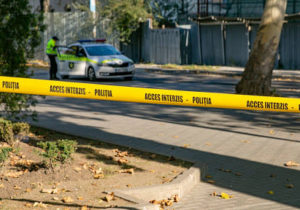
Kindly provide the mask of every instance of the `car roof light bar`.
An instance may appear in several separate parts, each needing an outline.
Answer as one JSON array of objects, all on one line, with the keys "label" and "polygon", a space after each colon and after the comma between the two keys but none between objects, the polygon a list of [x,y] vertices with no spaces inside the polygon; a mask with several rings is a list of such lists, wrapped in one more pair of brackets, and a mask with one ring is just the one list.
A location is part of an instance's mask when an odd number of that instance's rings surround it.
[{"label": "car roof light bar", "polygon": [[106,42],[106,39],[93,39],[89,40],[78,40],[79,43],[91,43],[93,42],[100,43],[98,42],[102,43]]}]

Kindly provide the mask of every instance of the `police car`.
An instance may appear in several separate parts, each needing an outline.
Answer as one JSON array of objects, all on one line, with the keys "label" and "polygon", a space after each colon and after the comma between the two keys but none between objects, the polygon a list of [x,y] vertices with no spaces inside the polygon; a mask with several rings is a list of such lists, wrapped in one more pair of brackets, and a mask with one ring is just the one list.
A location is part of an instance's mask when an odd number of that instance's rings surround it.
[{"label": "police car", "polygon": [[57,49],[58,54],[57,58],[58,68],[58,73],[62,79],[66,79],[70,76],[83,77],[87,78],[91,80],[95,80],[99,78],[123,78],[126,80],[132,80],[135,73],[135,69],[134,62],[130,59],[120,53],[116,48],[109,44],[105,44],[105,39],[99,39],[97,40],[80,40],[76,43],[72,44],[67,47],[59,46]]}]

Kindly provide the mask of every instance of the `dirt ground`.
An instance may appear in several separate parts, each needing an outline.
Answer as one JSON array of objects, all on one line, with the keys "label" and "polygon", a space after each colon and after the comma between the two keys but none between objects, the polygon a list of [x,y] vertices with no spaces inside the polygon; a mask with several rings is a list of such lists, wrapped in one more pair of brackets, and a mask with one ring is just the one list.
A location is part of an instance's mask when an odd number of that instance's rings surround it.
[{"label": "dirt ground", "polygon": [[[191,166],[191,164],[180,160],[176,160],[172,157],[166,157],[109,144],[101,142],[97,142],[63,134],[39,128],[31,128],[29,139],[19,142],[15,145],[15,151],[10,153],[9,157],[0,168],[0,209],[60,209],[64,210],[71,209],[100,209],[112,207],[126,207],[134,205],[129,202],[103,192],[113,192],[114,189],[125,189],[142,186],[147,186],[169,182],[184,171]],[[39,148],[35,146],[38,141],[49,141],[63,139],[74,140],[78,142],[77,152],[72,155],[72,159],[64,164],[57,164],[53,170],[45,168],[42,163],[44,159],[39,153]],[[7,146],[4,143],[0,143],[0,147]]]}]

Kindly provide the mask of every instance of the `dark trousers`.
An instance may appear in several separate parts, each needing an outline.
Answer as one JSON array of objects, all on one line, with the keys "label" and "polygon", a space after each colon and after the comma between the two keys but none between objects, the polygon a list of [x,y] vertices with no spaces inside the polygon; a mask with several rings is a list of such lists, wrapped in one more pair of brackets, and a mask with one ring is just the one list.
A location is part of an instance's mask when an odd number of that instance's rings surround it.
[{"label": "dark trousers", "polygon": [[56,75],[57,71],[57,65],[55,57],[56,59],[56,55],[49,55],[48,53],[48,56],[50,60],[50,80],[57,79]]}]

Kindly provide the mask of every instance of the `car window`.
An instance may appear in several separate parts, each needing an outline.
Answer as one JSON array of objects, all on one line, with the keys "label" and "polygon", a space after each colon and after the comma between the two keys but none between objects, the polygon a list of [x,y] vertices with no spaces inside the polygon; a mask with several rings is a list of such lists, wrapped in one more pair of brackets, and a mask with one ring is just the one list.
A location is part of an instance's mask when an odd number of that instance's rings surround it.
[{"label": "car window", "polygon": [[108,45],[104,45],[100,46],[87,46],[86,49],[87,53],[91,56],[104,56],[115,55],[119,55],[121,54],[117,49],[112,46]]},{"label": "car window", "polygon": [[76,55],[77,50],[77,46],[71,46],[73,47],[69,47],[65,52],[65,54],[72,55]]},{"label": "car window", "polygon": [[82,47],[78,47],[78,54],[77,55],[81,57],[86,57],[86,54],[83,48]]}]

